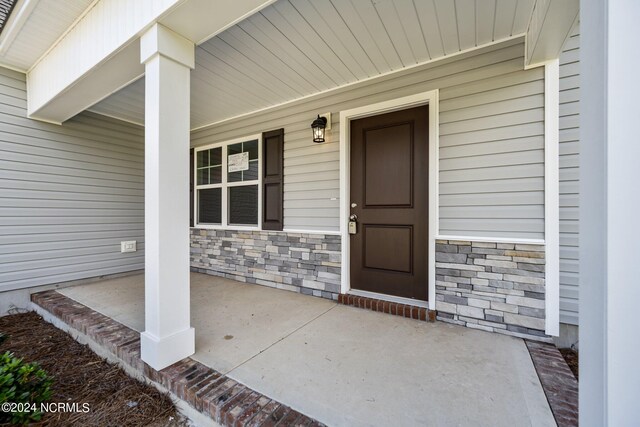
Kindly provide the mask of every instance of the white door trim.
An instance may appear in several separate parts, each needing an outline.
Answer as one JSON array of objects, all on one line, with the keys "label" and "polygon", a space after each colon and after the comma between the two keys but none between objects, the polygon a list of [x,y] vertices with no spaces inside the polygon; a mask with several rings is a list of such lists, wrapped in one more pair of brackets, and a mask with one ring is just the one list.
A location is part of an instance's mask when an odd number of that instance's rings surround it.
[{"label": "white door trim", "polygon": [[350,291],[350,259],[349,236],[347,228],[347,220],[350,210],[350,121],[355,119],[405,109],[422,105],[429,105],[429,122],[428,126],[429,138],[429,174],[428,223],[428,304],[430,310],[435,310],[435,238],[438,228],[438,128],[439,91],[437,90],[425,92],[344,111],[340,111],[340,233],[342,237],[341,282],[341,293],[345,294]]}]

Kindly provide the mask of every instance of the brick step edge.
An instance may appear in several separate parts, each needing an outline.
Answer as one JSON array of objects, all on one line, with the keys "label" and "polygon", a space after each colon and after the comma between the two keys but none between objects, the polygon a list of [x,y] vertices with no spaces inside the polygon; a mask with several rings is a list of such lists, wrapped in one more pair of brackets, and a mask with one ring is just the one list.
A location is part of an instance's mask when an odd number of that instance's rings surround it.
[{"label": "brick step edge", "polygon": [[47,291],[30,295],[32,302],[50,313],[68,325],[92,339],[132,368],[141,373],[149,380],[161,385],[196,410],[223,426],[323,426],[325,425],[240,383],[190,358],[184,359],[160,371],[154,369],[140,359],[140,334],[136,331],[61,294],[55,291]]},{"label": "brick step edge", "polygon": [[436,318],[436,312],[423,307],[414,306],[406,304],[398,303],[372,298],[346,294],[338,294],[338,303],[345,305],[398,316],[424,321],[434,322]]},{"label": "brick step edge", "polygon": [[579,419],[578,416],[578,382],[558,349],[553,345],[527,340],[525,341],[537,373],[558,427],[577,427]]}]

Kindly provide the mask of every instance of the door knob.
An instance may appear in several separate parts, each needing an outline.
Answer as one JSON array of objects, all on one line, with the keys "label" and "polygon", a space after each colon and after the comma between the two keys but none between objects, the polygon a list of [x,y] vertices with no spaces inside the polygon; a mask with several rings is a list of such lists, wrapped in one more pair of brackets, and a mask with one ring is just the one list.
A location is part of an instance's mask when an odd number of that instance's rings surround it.
[{"label": "door knob", "polygon": [[358,218],[356,214],[351,214],[349,218],[350,221],[357,221]]}]

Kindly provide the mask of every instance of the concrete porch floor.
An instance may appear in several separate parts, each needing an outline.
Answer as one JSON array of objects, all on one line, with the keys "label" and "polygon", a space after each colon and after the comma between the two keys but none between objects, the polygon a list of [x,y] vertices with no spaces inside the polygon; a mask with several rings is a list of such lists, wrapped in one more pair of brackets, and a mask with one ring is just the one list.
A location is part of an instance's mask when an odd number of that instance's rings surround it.
[{"label": "concrete porch floor", "polygon": [[[345,306],[326,300],[196,273],[191,274],[192,325],[196,330],[196,353],[192,358],[254,389],[330,426],[411,425],[463,426],[554,426],[555,422],[525,344],[521,339],[440,323],[428,323]],[[63,294],[137,331],[144,331],[144,276],[137,275],[58,290]]]}]

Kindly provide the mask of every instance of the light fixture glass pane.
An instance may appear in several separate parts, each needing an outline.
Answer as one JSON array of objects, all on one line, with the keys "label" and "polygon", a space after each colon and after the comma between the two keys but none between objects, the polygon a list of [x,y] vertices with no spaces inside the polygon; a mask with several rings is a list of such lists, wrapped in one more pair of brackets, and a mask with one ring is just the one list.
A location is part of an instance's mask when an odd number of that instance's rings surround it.
[{"label": "light fixture glass pane", "polygon": [[201,224],[221,224],[221,209],[222,203],[221,194],[222,188],[214,188],[212,189],[208,189],[198,190],[198,222]]},{"label": "light fixture glass pane", "polygon": [[229,187],[229,224],[246,225],[257,225],[258,221],[258,185],[251,185],[249,186]]}]

